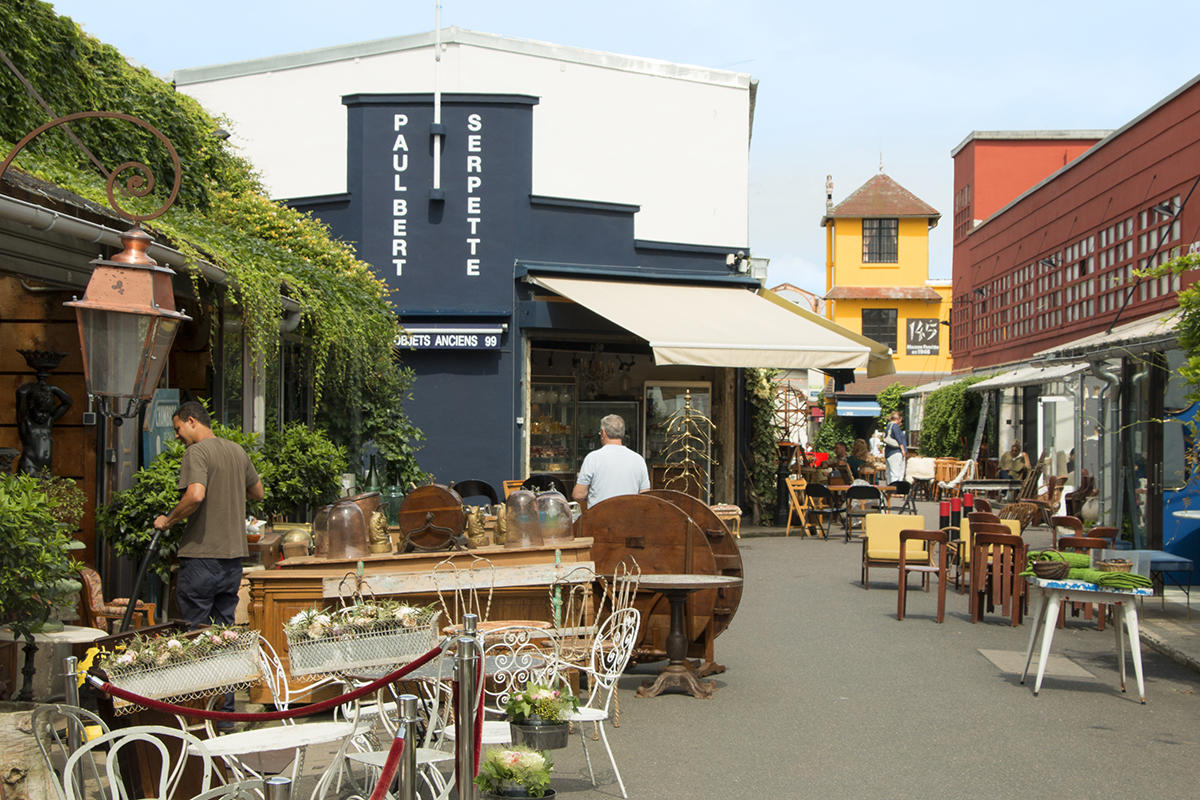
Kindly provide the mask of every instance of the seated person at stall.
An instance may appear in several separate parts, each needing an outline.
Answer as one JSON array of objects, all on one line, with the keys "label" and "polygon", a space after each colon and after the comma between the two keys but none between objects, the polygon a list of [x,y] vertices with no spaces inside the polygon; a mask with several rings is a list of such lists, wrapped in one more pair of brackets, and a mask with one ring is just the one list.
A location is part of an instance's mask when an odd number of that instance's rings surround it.
[{"label": "seated person at stall", "polygon": [[1024,480],[1031,468],[1027,454],[1022,450],[1019,441],[1014,441],[1010,449],[1000,456],[998,464],[1000,478],[1019,480]]},{"label": "seated person at stall", "polygon": [[846,445],[842,442],[837,442],[834,447],[834,452],[831,456],[826,466],[831,470],[830,477],[830,482],[836,482],[840,479],[844,483],[852,483],[855,476],[851,468],[848,458]]},{"label": "seated person at stall", "polygon": [[858,438],[854,442],[847,460],[853,478],[862,478],[864,477],[861,471],[863,467],[871,466],[873,463],[868,452],[867,442],[863,438]]}]

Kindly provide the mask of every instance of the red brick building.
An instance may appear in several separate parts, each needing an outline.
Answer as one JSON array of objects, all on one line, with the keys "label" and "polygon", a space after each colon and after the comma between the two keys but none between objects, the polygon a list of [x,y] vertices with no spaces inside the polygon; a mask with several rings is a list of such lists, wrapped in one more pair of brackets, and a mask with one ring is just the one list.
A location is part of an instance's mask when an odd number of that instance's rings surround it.
[{"label": "red brick building", "polygon": [[1200,82],[1198,77],[1112,134],[1102,137],[1103,131],[972,133],[955,149],[952,350],[956,368],[978,368],[1023,360],[1056,344],[1107,328],[1119,314],[1122,323],[1174,306],[1180,279],[1167,277],[1137,282],[1134,270],[1165,261],[1200,240],[1200,201],[1185,203],[1200,170]]}]

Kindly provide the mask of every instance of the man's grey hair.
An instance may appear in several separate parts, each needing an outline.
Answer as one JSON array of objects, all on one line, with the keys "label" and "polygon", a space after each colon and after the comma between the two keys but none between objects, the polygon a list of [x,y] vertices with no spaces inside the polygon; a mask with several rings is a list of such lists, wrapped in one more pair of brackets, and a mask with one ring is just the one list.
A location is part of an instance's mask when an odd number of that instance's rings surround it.
[{"label": "man's grey hair", "polygon": [[602,430],[607,438],[617,440],[623,440],[625,433],[625,422],[622,417],[616,414],[609,414],[601,419],[600,424]]}]

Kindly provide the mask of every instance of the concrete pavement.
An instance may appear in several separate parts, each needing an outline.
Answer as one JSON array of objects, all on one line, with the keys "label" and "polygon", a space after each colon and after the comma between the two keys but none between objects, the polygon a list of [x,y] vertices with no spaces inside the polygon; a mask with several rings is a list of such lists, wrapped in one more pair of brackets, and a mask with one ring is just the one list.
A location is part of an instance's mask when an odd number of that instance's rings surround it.
[{"label": "concrete pavement", "polygon": [[[1055,635],[1052,659],[1039,697],[1018,681],[1030,624],[1012,628],[997,614],[971,625],[964,596],[949,592],[945,624],[934,623],[935,594],[910,590],[907,619],[896,621],[895,577],[873,570],[871,591],[859,586],[859,544],[781,536],[781,530],[744,528],[741,548],[747,581],[740,608],[730,628],[717,640],[717,660],[728,666],[711,701],[674,693],[646,700],[633,696],[638,684],[654,675],[660,664],[638,664],[620,682],[621,725],[607,731],[630,798],[711,798],[746,795],[793,798],[1009,797],[1022,791],[1072,798],[1114,793],[1161,798],[1194,796],[1194,751],[1200,739],[1200,676],[1196,671],[1200,620],[1190,622],[1170,592],[1163,610],[1157,598],[1144,604],[1143,639],[1161,650],[1142,648],[1148,704],[1138,704],[1135,691],[1120,692],[1113,632],[1097,632],[1094,621],[1073,618]],[[558,797],[585,800],[620,797],[601,743],[588,740],[600,785],[592,788],[577,734],[566,750],[553,751]],[[322,766],[318,753],[305,765],[308,775]],[[1026,537],[1040,546],[1036,528]]]}]

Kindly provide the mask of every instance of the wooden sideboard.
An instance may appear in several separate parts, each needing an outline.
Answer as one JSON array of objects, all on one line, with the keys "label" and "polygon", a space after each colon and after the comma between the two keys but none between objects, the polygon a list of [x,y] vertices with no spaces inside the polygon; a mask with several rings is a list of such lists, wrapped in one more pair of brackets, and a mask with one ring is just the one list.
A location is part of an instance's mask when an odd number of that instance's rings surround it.
[{"label": "wooden sideboard", "polygon": [[[273,569],[244,573],[250,585],[249,625],[260,631],[288,666],[288,647],[282,626],[297,613],[312,607],[337,608],[342,594],[352,593],[356,583],[354,576],[359,560],[363,565],[364,588],[377,596],[403,596],[415,605],[437,601],[437,593],[428,577],[439,563],[451,558],[458,569],[466,570],[477,557],[491,561],[495,568],[495,584],[489,619],[548,620],[550,615],[548,587],[557,575],[564,575],[576,566],[591,566],[591,538],[580,538],[564,544],[508,549],[497,545],[465,551],[372,556],[356,560],[335,560],[307,557],[284,559]],[[250,689],[251,702],[270,703],[269,693],[262,686]],[[293,679],[293,685],[303,685],[304,679]]]}]

